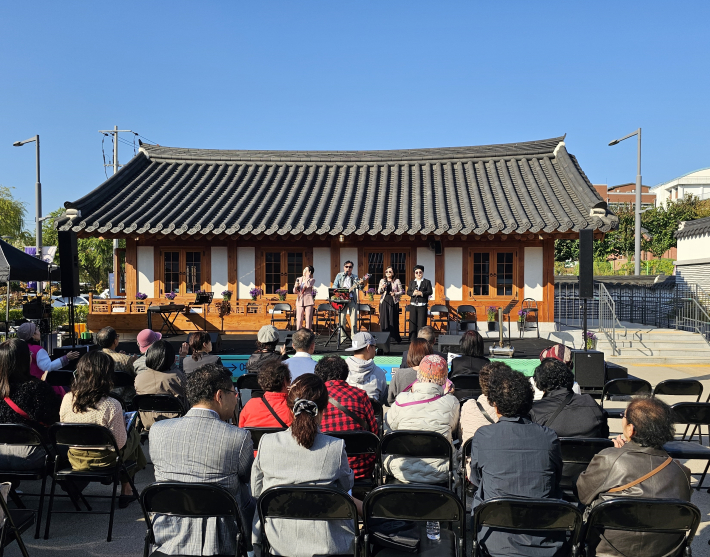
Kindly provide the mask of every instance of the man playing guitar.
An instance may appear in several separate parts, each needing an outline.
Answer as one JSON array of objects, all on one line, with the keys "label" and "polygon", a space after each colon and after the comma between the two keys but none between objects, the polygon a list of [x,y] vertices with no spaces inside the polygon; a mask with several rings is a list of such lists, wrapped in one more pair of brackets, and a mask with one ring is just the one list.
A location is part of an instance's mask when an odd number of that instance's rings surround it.
[{"label": "man playing guitar", "polygon": [[364,289],[364,285],[369,277],[367,274],[361,278],[353,274],[354,263],[348,260],[344,263],[343,272],[337,274],[333,283],[333,288],[342,289],[348,289],[350,292],[350,300],[347,306],[340,313],[340,324],[341,326],[340,339],[341,344],[347,337],[345,333],[346,318],[346,314],[350,314],[351,332],[351,336],[357,333],[358,304],[359,302],[359,291]]}]

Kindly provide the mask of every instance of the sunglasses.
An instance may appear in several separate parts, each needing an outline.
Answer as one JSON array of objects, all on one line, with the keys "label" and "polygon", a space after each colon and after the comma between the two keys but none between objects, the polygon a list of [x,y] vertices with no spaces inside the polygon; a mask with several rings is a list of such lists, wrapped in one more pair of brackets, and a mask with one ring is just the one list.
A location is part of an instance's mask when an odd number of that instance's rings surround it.
[{"label": "sunglasses", "polygon": [[347,268],[353,268],[353,267],[352,265],[348,265],[343,268],[349,269]]}]

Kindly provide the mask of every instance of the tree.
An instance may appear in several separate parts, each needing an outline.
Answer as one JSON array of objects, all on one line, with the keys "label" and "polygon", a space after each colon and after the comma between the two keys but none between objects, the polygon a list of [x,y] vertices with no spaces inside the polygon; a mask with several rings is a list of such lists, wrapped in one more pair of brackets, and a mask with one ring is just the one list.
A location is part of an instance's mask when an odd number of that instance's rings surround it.
[{"label": "tree", "polygon": [[642,215],[642,226],[648,231],[649,235],[642,238],[642,250],[651,252],[655,257],[660,258],[670,249],[677,246],[675,235],[681,221],[688,221],[703,217],[708,211],[708,204],[691,195],[678,200],[670,200],[666,203],[645,211]]},{"label": "tree", "polygon": [[8,241],[12,244],[18,247],[33,243],[32,235],[24,228],[25,224],[24,220],[27,214],[26,203],[15,199],[12,194],[11,188],[0,186],[0,236],[6,236]]}]

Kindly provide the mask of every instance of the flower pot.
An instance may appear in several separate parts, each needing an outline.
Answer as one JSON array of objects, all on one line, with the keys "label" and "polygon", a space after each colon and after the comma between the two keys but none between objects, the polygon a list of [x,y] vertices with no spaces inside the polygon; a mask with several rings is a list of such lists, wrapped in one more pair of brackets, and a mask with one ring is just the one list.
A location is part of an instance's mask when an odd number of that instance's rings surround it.
[{"label": "flower pot", "polygon": [[284,295],[279,295],[279,299],[280,301],[284,301],[286,300],[286,296]]},{"label": "flower pot", "polygon": [[587,351],[588,350],[595,350],[597,349],[597,345],[598,339],[587,339],[586,344]]},{"label": "flower pot", "polygon": [[257,300],[256,296],[253,296],[251,297],[252,301],[256,301]]},{"label": "flower pot", "polygon": [[488,321],[490,322],[487,322],[489,332],[493,332],[497,330],[497,322],[493,321]]},{"label": "flower pot", "polygon": [[368,298],[370,301],[374,301],[374,295],[369,293]]}]

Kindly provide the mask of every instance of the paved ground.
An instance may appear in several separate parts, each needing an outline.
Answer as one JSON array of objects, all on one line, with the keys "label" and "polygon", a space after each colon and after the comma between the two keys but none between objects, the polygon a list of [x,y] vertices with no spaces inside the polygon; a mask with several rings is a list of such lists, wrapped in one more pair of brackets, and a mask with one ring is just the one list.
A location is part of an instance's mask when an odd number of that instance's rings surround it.
[{"label": "paved ground", "polygon": [[[133,503],[127,509],[117,510],[114,526],[113,541],[106,543],[108,515],[87,515],[61,514],[53,515],[50,540],[33,540],[33,532],[26,532],[23,538],[32,557],[65,557],[77,555],[95,556],[130,557],[142,555],[145,530],[145,523],[138,503]],[[648,380],[654,385],[663,379],[676,378],[698,378],[704,385],[706,393],[710,393],[710,364],[677,366],[667,365],[650,365],[630,366],[629,373]],[[700,557],[710,555],[710,495],[704,490],[693,492],[692,502],[700,508],[703,520],[693,544],[693,555]],[[139,490],[153,481],[153,469],[151,464],[137,476],[137,486]],[[696,484],[705,462],[689,462]],[[89,487],[86,493],[98,494],[110,493],[105,486]],[[6,555],[13,557],[21,555],[14,542],[6,551]],[[37,492],[40,484],[28,483],[21,487],[28,492]],[[613,432],[619,432],[620,420],[612,420],[610,425]],[[57,510],[68,510],[70,506],[66,500],[57,505]],[[29,501],[30,508],[35,508],[35,501]],[[705,485],[710,487],[710,479],[706,479]],[[670,404],[679,400],[668,399]],[[148,455],[148,444],[144,447]]]}]

